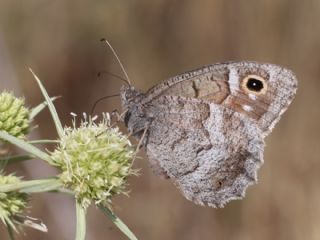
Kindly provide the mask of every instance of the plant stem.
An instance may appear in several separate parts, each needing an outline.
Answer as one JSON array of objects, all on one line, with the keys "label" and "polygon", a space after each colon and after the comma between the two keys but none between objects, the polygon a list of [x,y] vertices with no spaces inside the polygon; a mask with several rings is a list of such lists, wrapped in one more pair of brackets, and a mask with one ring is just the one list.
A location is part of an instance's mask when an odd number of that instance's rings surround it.
[{"label": "plant stem", "polygon": [[7,224],[7,229],[9,237],[10,240],[15,240],[14,233],[14,231],[10,225],[11,224]]},{"label": "plant stem", "polygon": [[76,233],[76,240],[85,240],[86,230],[86,221],[85,214],[86,216],[86,211],[76,199],[76,216],[77,220]]}]

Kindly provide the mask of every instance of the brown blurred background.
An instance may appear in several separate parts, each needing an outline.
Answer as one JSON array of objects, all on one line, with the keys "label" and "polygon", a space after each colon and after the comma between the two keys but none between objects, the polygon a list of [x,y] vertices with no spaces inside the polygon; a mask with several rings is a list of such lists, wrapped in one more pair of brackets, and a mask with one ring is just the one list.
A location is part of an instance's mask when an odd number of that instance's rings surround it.
[{"label": "brown blurred background", "polygon": [[[129,178],[131,192],[130,197],[120,196],[114,200],[116,212],[140,239],[181,239],[185,240],[208,239],[222,240],[320,239],[320,109],[319,105],[320,77],[320,0],[308,0],[221,1],[215,0],[159,0],[65,1],[31,0],[20,1],[0,0],[0,89],[10,89],[20,96],[24,95],[29,106],[34,106],[44,99],[26,67],[31,66],[44,83],[50,95],[62,95],[62,99],[56,101],[56,106],[64,124],[71,124],[70,112],[78,113],[89,112],[95,100],[103,96],[120,92],[121,81],[112,77],[96,78],[97,73],[104,69],[116,74],[122,74],[109,49],[98,40],[103,37],[108,38],[120,56],[132,81],[136,87],[146,90],[163,79],[206,64],[232,60],[251,60],[275,63],[292,69],[298,75],[299,87],[296,98],[267,141],[264,166],[259,170],[259,184],[250,187],[244,200],[231,202],[223,209],[214,209],[195,205],[184,198],[170,181],[163,180],[153,175],[145,157],[136,161],[136,167],[141,169],[141,176]],[[67,196],[55,194],[39,194],[33,196],[29,215],[43,219],[49,229],[48,235],[27,229],[19,238],[36,240],[49,239],[74,240],[75,216],[73,201]],[[126,239],[113,224],[92,206],[88,213],[87,240],[114,239]],[[55,175],[55,170],[40,161],[32,161],[9,169],[28,179]],[[39,127],[31,134],[32,138],[57,138],[49,112],[45,111],[35,120]],[[119,107],[119,98],[113,98],[100,104],[95,112],[110,111]],[[7,239],[6,230],[0,227],[0,239]]]}]

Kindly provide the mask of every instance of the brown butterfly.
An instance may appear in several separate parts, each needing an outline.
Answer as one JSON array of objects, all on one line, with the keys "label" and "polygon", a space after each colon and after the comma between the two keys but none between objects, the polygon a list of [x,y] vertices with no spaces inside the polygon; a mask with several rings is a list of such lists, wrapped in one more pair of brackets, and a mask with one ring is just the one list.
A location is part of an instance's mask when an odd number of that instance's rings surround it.
[{"label": "brown butterfly", "polygon": [[244,196],[246,188],[257,181],[257,171],[263,162],[264,139],[271,131],[293,99],[297,89],[297,79],[291,71],[276,65],[242,61],[209,65],[166,80],[150,89],[147,93],[143,93],[132,86],[124,86],[121,90],[122,107],[126,112],[124,120],[128,129],[138,140],[144,135],[143,144],[146,148],[147,155],[154,171],[159,175],[172,179],[181,190],[184,196],[195,203],[215,207],[222,207],[232,199],[240,199]]}]

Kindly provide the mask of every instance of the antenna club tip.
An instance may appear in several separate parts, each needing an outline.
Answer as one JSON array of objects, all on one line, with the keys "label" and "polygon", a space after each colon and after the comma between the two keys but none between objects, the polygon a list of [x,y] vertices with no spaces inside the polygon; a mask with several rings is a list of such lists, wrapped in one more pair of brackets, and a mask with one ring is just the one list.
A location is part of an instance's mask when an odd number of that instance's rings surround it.
[{"label": "antenna club tip", "polygon": [[101,42],[105,42],[107,40],[105,38],[101,38],[100,40]]}]

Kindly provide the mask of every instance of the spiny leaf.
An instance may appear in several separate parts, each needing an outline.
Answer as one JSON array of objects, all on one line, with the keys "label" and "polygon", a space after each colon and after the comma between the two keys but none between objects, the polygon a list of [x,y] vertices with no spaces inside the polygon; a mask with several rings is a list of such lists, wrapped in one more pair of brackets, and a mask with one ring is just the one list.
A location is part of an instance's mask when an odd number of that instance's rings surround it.
[{"label": "spiny leaf", "polygon": [[29,68],[30,71],[33,75],[38,84],[43,95],[44,96],[47,103],[53,119],[55,125],[59,136],[61,138],[63,135],[63,128],[61,122],[59,118],[56,110],[51,99],[48,94],[46,90],[42,84],[40,80],[32,70],[33,69]]},{"label": "spiny leaf", "polygon": [[122,222],[120,218],[115,215],[110,209],[102,205],[99,205],[99,207],[104,214],[108,217],[109,217],[112,222],[127,236],[130,240],[138,240],[137,238],[124,223],[125,222]]},{"label": "spiny leaf", "polygon": [[50,163],[51,163],[51,159],[48,154],[47,154],[39,149],[28,143],[20,139],[13,136],[12,136],[6,132],[2,131],[0,131],[0,138],[1,138],[15,145],[29,153],[37,157]]}]

